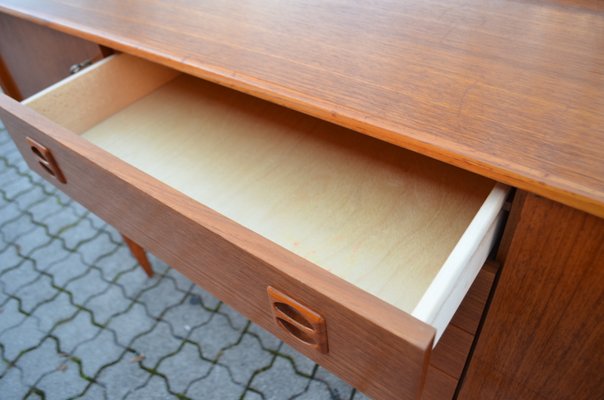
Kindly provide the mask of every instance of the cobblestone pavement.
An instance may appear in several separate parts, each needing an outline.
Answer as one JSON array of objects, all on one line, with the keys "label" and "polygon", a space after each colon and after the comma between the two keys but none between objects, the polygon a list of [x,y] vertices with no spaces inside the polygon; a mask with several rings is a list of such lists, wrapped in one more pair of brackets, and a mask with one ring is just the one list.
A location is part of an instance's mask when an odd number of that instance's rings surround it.
[{"label": "cobblestone pavement", "polygon": [[258,327],[157,259],[151,258],[157,276],[149,280],[131,256],[115,230],[29,170],[5,130],[0,124],[0,399],[63,399],[74,398],[97,399],[302,399],[306,400],[365,399],[363,395]]}]

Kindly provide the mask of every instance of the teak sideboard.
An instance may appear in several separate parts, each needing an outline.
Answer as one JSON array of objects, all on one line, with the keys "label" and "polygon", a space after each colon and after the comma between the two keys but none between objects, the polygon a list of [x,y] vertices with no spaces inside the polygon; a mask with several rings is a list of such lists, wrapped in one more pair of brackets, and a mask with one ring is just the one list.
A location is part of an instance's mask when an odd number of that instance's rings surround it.
[{"label": "teak sideboard", "polygon": [[[258,1],[0,0],[0,26],[25,26],[17,31],[67,35],[100,60],[20,102],[0,96],[0,117],[30,167],[119,230],[139,260],[144,247],[278,337],[374,399],[596,399],[604,394],[604,2],[584,0],[497,1],[457,0],[348,2],[340,0]],[[0,49],[11,48],[11,32],[0,35]],[[0,55],[2,72],[9,66],[8,51]]]}]

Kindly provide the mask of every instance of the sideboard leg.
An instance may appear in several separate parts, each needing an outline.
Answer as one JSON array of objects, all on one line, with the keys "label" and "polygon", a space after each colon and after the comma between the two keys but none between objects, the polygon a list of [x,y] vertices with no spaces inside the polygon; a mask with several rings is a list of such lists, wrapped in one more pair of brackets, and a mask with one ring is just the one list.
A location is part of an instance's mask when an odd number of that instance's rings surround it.
[{"label": "sideboard leg", "polygon": [[145,251],[140,245],[133,241],[129,238],[122,234],[122,238],[127,245],[131,252],[133,256],[138,262],[146,273],[148,277],[152,277],[154,273]]}]

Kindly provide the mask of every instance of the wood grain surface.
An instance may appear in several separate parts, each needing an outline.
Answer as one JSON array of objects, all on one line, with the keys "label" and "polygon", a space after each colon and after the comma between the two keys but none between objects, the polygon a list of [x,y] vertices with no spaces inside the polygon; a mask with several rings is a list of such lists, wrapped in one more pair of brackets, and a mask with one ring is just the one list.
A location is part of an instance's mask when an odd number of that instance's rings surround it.
[{"label": "wood grain surface", "polygon": [[411,0],[363,2],[313,0],[280,2],[219,0],[200,2],[189,0],[166,1],[22,0],[0,0],[2,11],[122,50],[325,119],[589,212],[604,217],[604,51],[604,1],[530,1],[434,0],[418,2]]},{"label": "wood grain surface", "polygon": [[[175,139],[184,128],[171,122],[173,112],[178,116],[181,109],[188,108],[202,120],[199,124],[195,118],[177,118],[181,124],[192,125],[183,130],[190,133],[182,138],[194,151],[186,160],[190,165],[180,171],[196,168],[196,159],[203,158],[232,160],[214,171],[228,170],[239,163],[238,158],[232,159],[229,149],[243,157],[247,151],[258,155],[254,160],[272,159],[266,151],[257,151],[247,139],[261,135],[274,154],[288,154],[288,162],[282,164],[281,169],[290,170],[291,159],[298,157],[303,165],[322,166],[325,172],[334,173],[344,182],[347,177],[355,176],[356,185],[368,180],[359,178],[360,169],[372,170],[373,184],[365,189],[379,195],[374,201],[361,201],[357,206],[364,209],[368,206],[381,201],[394,188],[412,190],[403,205],[416,212],[422,210],[421,204],[412,205],[434,190],[433,195],[446,197],[436,215],[447,214],[446,222],[460,218],[460,207],[454,207],[450,213],[444,211],[456,197],[448,185],[442,186],[442,180],[456,182],[455,187],[475,188],[483,195],[469,196],[464,189],[459,201],[465,209],[478,207],[493,183],[434,161],[386,144],[304,116],[223,88],[187,77],[173,79],[174,74],[161,68],[124,55],[101,62],[80,74],[52,87],[28,100],[26,105],[74,130],[88,130],[88,135],[112,119],[132,115],[131,111],[142,105],[142,114],[150,121],[131,120],[127,118],[112,129],[103,128],[99,132],[112,138],[119,134],[118,142],[127,142],[132,129],[142,128],[144,140],[138,142],[138,151],[131,147],[133,153],[144,155],[140,159],[155,160],[160,168],[169,168],[168,164],[157,161],[164,157],[161,152],[144,153],[148,143],[157,140],[165,146],[169,144],[164,137],[157,137],[159,130],[155,126],[162,123],[172,128],[169,137]],[[223,272],[214,274],[213,281],[233,288],[235,294],[246,288],[246,292],[257,292],[248,285],[259,287],[275,281],[289,293],[327,314],[333,351],[323,362],[327,364],[337,363],[336,370],[340,367],[345,378],[354,382],[356,386],[380,397],[411,396],[421,388],[429,350],[419,343],[429,343],[434,333],[402,313],[395,317],[397,324],[407,320],[406,328],[390,338],[389,326],[365,325],[363,318],[340,306],[330,307],[331,301],[320,300],[313,294],[305,294],[309,289],[290,282],[284,270],[272,277],[254,262],[245,262],[246,254],[234,249],[231,263],[236,269],[245,268],[256,278],[252,281],[244,280],[235,282]],[[131,167],[117,161],[111,156],[88,145],[61,127],[4,98],[0,100],[0,108],[4,109],[8,128],[31,167],[44,175],[26,139],[31,136],[51,145],[68,177],[67,182],[59,187],[103,216],[122,231],[129,229],[126,220],[134,225],[137,218],[140,225],[146,226],[150,223],[156,230],[155,221],[174,218],[172,208],[189,201],[181,195],[163,197],[164,205],[157,210],[150,209],[150,200],[144,197],[133,200],[123,188],[117,176],[128,176],[128,182],[134,186],[138,172]],[[452,324],[443,338],[443,343],[436,349],[429,375],[431,381],[436,381],[437,392],[454,387],[465,361],[474,334],[467,329]],[[355,334],[357,323],[372,338],[380,337],[380,342],[392,342],[390,351],[393,357],[400,357],[395,364],[405,366],[407,376],[404,381],[397,377],[394,386],[389,376],[376,376],[369,382],[361,379],[357,368],[350,372],[349,359],[358,367],[358,349],[363,351],[362,359],[370,365],[384,361],[369,348],[364,350],[364,341]],[[321,282],[329,294],[329,299],[337,296],[337,278],[320,272],[311,264],[287,261],[297,274],[304,272],[310,273],[315,283]],[[179,227],[176,233],[173,229],[164,229],[157,232],[155,249],[158,253],[176,251],[169,243],[164,245],[159,234],[172,237],[188,226],[189,233],[205,229],[200,225],[196,228],[192,221],[187,220],[181,224],[166,224]],[[360,305],[374,320],[376,311],[387,314],[391,312],[385,304],[373,310],[371,304],[358,295],[355,287],[342,307],[356,309]],[[226,225],[216,224],[211,229],[226,239],[239,241],[249,232],[237,225],[230,225],[234,236],[225,235],[225,227],[233,223],[220,217]],[[289,148],[282,151],[282,145],[301,135],[306,142],[315,143],[315,151],[304,151],[295,146],[299,153]],[[306,174],[302,165],[284,175],[304,187],[312,186],[314,179],[299,179]],[[328,196],[320,208],[333,209],[324,215],[324,220],[341,212],[327,201],[337,199],[347,192],[335,185],[335,196]],[[260,240],[260,257],[266,257],[273,253],[288,254],[283,249]],[[280,179],[276,184],[267,186],[264,191],[273,196],[287,186],[287,180]],[[246,309],[249,298],[243,294],[231,299],[230,303],[239,309]],[[145,182],[152,191],[167,195],[162,186],[149,177]],[[459,313],[469,315],[471,320],[477,320],[478,305],[468,309],[462,306]],[[187,255],[179,255],[193,265],[199,260],[211,257],[195,252],[198,258],[189,259]],[[208,249],[220,246],[221,240],[206,236]],[[198,241],[187,238],[180,248],[197,247]],[[175,94],[177,100],[185,93],[184,101],[165,101],[165,93]],[[213,140],[204,146],[194,146],[196,140],[204,140],[207,135]],[[238,208],[247,209],[251,203],[240,196]],[[149,110],[145,102],[158,103],[163,107]],[[413,237],[419,235],[418,230],[400,221],[402,225],[410,229]],[[467,303],[480,303],[480,297],[469,295]],[[483,271],[474,287],[484,287]],[[98,95],[91,98],[81,95],[92,89]],[[194,186],[205,185],[205,179],[189,182]],[[137,203],[136,211],[124,208],[126,204]],[[354,202],[357,196],[357,190],[351,195],[343,196]],[[324,221],[312,221],[319,231]],[[440,227],[445,235],[451,235],[450,228]],[[123,199],[113,200],[115,193],[123,193]],[[195,216],[207,209],[196,202],[199,208]],[[145,237],[137,236],[136,242],[145,243]],[[212,116],[221,123],[208,124]],[[471,207],[468,200],[475,197],[476,205]],[[110,101],[119,93],[123,94],[118,101]],[[347,314],[344,326],[337,322]],[[204,287],[212,287],[212,282],[203,281]],[[189,149],[179,146],[177,150],[186,153]],[[300,130],[310,122],[311,130]],[[246,164],[246,169],[254,170],[254,164]],[[408,240],[403,243],[414,248],[412,241]],[[286,120],[290,124],[277,124],[281,119]],[[70,150],[63,147],[70,144],[76,146]],[[341,163],[342,153],[345,161],[351,159],[350,163]],[[471,293],[485,293],[472,288]],[[326,132],[335,133],[326,139]],[[286,195],[285,200],[298,198]],[[279,272],[279,265],[270,265]],[[350,322],[355,327],[350,333]],[[261,178],[267,174],[254,174]],[[469,210],[469,217],[476,211]],[[305,284],[313,283],[304,278]],[[203,147],[212,150],[208,154]],[[398,179],[401,185],[393,185]],[[127,108],[116,113],[122,106]],[[184,266],[185,272],[191,267]],[[219,269],[226,266],[216,265]],[[375,181],[381,175],[383,179]]]},{"label": "wood grain surface", "polygon": [[496,291],[460,394],[459,399],[503,400],[508,399],[542,400],[547,399],[598,399],[604,396],[604,382],[602,375],[604,356],[604,220],[528,193],[516,199],[514,209],[520,209],[515,230]]},{"label": "wood grain surface", "polygon": [[[24,104],[64,127],[70,129],[133,166],[275,243],[407,312],[412,313],[429,288],[436,294],[448,295],[449,283],[435,280],[494,185],[492,181],[385,143],[187,75],[176,78],[177,72],[132,56],[118,55],[107,59],[27,100]],[[450,319],[459,304],[452,301],[445,311]],[[473,232],[468,239],[470,245],[483,237]],[[475,275],[470,274],[468,288]]]},{"label": "wood grain surface", "polygon": [[288,110],[189,76],[181,76],[83,133],[83,137],[126,162],[206,206],[404,311],[411,314],[493,187],[493,182],[439,162]]},{"label": "wood grain surface", "polygon": [[[43,176],[47,176],[24,139],[28,136],[47,147],[56,158],[66,178],[67,184],[61,185],[61,190],[106,221],[122,233],[255,322],[372,397],[380,399],[416,399],[422,391],[435,334],[434,328],[249,230],[122,161],[68,130],[4,95],[0,95],[0,115],[17,146],[32,169]],[[267,292],[268,285],[287,293],[325,318],[328,332],[329,353],[325,354],[301,345],[275,324],[269,304]]]},{"label": "wood grain surface", "polygon": [[0,83],[7,94],[19,101],[70,75],[70,66],[89,60],[97,60],[102,58],[101,50],[98,45],[16,17],[0,13]]},{"label": "wood grain surface", "polygon": [[496,272],[499,267],[497,263],[488,260],[474,282],[439,342],[433,350],[428,369],[426,381],[422,395],[422,400],[451,400],[462,375],[463,369],[467,362],[474,339],[477,332],[479,323],[483,315],[488,297],[493,287]]}]

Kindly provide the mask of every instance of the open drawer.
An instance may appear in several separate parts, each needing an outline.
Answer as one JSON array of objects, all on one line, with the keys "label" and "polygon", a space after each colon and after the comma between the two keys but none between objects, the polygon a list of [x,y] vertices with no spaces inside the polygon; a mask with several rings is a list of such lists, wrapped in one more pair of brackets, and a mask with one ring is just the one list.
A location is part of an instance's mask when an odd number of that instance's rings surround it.
[{"label": "open drawer", "polygon": [[128,55],[117,54],[18,104],[4,95],[0,100],[0,116],[30,167],[121,231],[230,305],[372,397],[380,399],[406,399],[420,396],[432,348],[449,322],[483,264],[497,236],[507,188],[476,175],[356,133]]}]

